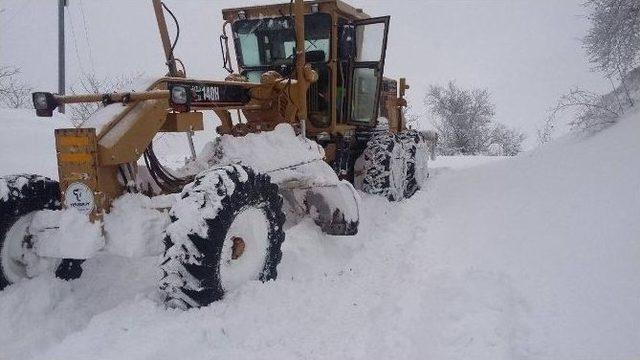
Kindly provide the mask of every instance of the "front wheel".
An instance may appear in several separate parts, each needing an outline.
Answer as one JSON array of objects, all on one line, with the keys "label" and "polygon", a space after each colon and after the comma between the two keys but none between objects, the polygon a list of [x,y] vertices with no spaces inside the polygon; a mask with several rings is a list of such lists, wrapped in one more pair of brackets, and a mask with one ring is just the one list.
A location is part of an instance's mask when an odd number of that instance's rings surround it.
[{"label": "front wheel", "polygon": [[169,307],[185,308],[205,306],[222,298],[226,292],[234,289],[251,280],[269,281],[276,278],[278,265],[282,256],[281,247],[285,237],[283,227],[285,216],[282,210],[282,199],[275,184],[271,183],[269,175],[255,173],[249,168],[237,165],[209,169],[198,175],[193,182],[185,187],[181,194],[181,199],[170,210],[171,223],[166,230],[165,244],[166,248],[161,267],[163,274],[159,287],[165,295],[165,302]]},{"label": "front wheel", "polygon": [[[0,290],[13,283],[29,277],[28,265],[36,256],[27,229],[36,211],[45,210],[56,210],[60,209],[58,182],[42,176],[22,174],[0,177]],[[79,277],[82,271],[80,265],[82,261],[78,260],[64,259],[59,265],[56,271],[56,276],[67,280]]]}]

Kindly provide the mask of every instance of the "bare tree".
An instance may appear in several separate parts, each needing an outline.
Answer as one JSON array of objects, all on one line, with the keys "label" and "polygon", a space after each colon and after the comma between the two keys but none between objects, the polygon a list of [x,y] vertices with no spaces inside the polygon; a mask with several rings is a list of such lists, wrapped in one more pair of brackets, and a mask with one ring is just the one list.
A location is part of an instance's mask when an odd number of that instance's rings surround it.
[{"label": "bare tree", "polygon": [[578,88],[575,88],[560,97],[556,105],[551,109],[549,117],[547,118],[545,127],[553,128],[559,114],[571,108],[575,109],[576,113],[574,118],[569,124],[573,130],[592,132],[596,132],[616,122],[620,115],[620,110],[619,105],[616,100],[615,93],[611,93],[605,96],[602,96],[592,92]]},{"label": "bare tree", "polygon": [[543,145],[551,141],[552,137],[555,127],[556,123],[555,118],[555,114],[552,118],[552,116],[547,117],[544,124],[542,128],[537,129],[537,140],[539,145]]},{"label": "bare tree", "polygon": [[0,102],[4,107],[15,108],[26,108],[30,106],[31,102],[30,95],[32,89],[16,77],[20,74],[20,69],[13,67],[5,66],[0,68]]},{"label": "bare tree", "polygon": [[[70,90],[72,94],[86,93],[101,94],[119,91],[129,91],[129,87],[142,75],[138,74],[131,76],[122,76],[111,79],[102,78],[98,78],[93,74],[85,74],[79,82],[79,86],[72,86]],[[69,106],[71,119],[74,124],[78,125],[83,123],[100,109],[101,105],[97,103],[80,103]]]},{"label": "bare tree", "polygon": [[627,73],[637,65],[640,58],[640,0],[589,0],[584,4],[593,8],[589,18],[591,22],[591,28],[583,40],[583,44],[587,51],[590,61],[595,64],[595,69],[603,71],[608,79],[616,73],[620,80],[629,104],[633,107],[633,101],[630,95],[625,79]]},{"label": "bare tree", "polygon": [[20,72],[18,68],[7,66],[4,66],[0,67],[0,82],[4,83],[5,80],[11,77],[16,75]]},{"label": "bare tree", "polygon": [[[640,61],[640,0],[587,0],[584,4],[592,9],[588,18],[591,23],[591,27],[582,42],[590,60],[594,65],[594,70],[602,71],[611,84],[613,91],[605,95],[600,95],[587,90],[576,88],[563,95],[551,110],[542,129],[538,130],[538,141],[541,145],[551,140],[551,134],[556,125],[558,115],[569,109],[574,109],[576,113],[573,120],[569,124],[573,130],[595,132],[616,122],[619,117],[624,113],[626,107],[635,106],[630,92],[636,91],[640,80],[640,69],[636,68]],[[621,84],[617,89],[613,81],[617,77]],[[620,101],[621,96],[626,98],[626,102]]]}]

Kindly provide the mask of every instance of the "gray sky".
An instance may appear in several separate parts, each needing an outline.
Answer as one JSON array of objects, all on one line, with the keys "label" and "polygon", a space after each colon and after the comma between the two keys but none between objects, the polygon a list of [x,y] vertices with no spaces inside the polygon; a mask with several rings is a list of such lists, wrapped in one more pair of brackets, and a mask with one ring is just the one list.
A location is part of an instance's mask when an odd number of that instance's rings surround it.
[{"label": "gray sky", "polygon": [[[408,100],[415,112],[424,112],[423,98],[428,84],[442,84],[454,79],[459,86],[488,88],[496,105],[496,120],[520,129],[528,135],[527,146],[535,146],[535,130],[540,127],[549,108],[564,91],[579,85],[595,91],[606,92],[611,86],[598,73],[591,73],[579,41],[588,27],[582,0],[496,0],[474,1],[350,0],[351,5],[362,8],[372,16],[391,15],[390,35],[385,72],[390,77],[407,77],[410,85]],[[94,72],[100,77],[142,73],[148,76],[159,76],[166,72],[150,0],[69,0],[66,32],[68,85],[73,85],[83,72]],[[0,0],[0,64],[21,67],[23,79],[37,89],[55,91],[57,87],[57,0]],[[222,70],[218,37],[222,26],[220,9],[270,1],[212,0],[164,0],[179,18],[182,33],[175,53],[186,63],[189,75],[222,79],[226,73]],[[422,117],[423,127],[430,127],[430,117],[426,114]]]}]

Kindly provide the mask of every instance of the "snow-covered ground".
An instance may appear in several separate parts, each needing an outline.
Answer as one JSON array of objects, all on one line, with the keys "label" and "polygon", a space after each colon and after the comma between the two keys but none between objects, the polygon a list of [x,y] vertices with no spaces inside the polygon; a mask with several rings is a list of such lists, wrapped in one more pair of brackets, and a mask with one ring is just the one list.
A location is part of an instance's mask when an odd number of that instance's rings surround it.
[{"label": "snow-covered ground", "polygon": [[[360,234],[354,237],[331,237],[321,234],[312,221],[305,221],[288,230],[277,282],[249,283],[206,308],[187,311],[167,310],[157,300],[158,259],[103,256],[85,262],[83,277],[70,283],[44,276],[10,286],[0,293],[0,359],[301,359],[635,359],[640,357],[640,171],[639,113],[631,113],[614,126],[588,138],[571,136],[515,158],[441,158],[434,163],[433,175],[425,189],[406,201],[394,203],[363,194]],[[55,177],[55,155],[52,148],[52,128],[58,125],[48,120],[1,112],[2,121],[0,172],[35,171]]]}]

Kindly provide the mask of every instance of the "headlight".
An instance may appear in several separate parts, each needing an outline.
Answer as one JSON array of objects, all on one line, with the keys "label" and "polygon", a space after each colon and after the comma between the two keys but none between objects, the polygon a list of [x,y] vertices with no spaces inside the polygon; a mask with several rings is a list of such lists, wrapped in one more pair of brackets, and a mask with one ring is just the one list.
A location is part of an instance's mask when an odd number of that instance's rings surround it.
[{"label": "headlight", "polygon": [[58,106],[57,102],[52,93],[44,92],[36,92],[32,94],[33,105],[36,110],[37,116],[51,117],[54,109]]},{"label": "headlight", "polygon": [[179,105],[185,105],[188,103],[189,99],[188,89],[186,87],[182,86],[173,86],[171,89],[171,99],[172,103]]},{"label": "headlight", "polygon": [[44,110],[49,108],[46,93],[34,93],[33,98],[33,100],[34,108],[38,110]]}]

